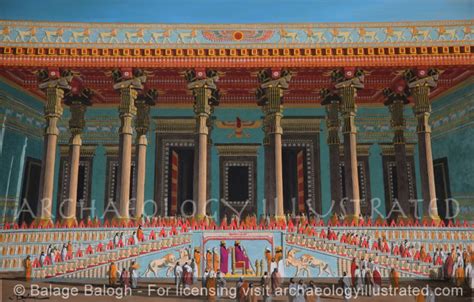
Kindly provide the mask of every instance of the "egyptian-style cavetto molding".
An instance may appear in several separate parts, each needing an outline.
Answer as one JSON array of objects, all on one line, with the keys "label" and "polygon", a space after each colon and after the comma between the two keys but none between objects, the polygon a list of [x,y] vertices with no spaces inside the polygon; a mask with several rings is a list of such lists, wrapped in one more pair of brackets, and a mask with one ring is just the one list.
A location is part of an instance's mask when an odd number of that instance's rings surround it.
[{"label": "egyptian-style cavetto molding", "polygon": [[[369,156],[369,151],[372,145],[373,144],[365,143],[358,143],[356,147],[358,157],[359,156]],[[339,150],[340,156],[344,156],[344,146],[342,143],[339,147]]]},{"label": "egyptian-style cavetto molding", "polygon": [[158,133],[180,133],[191,134],[195,132],[196,128],[196,123],[194,118],[153,118],[153,122],[155,126],[155,131]]},{"label": "egyptian-style cavetto molding", "polygon": [[262,145],[258,144],[215,144],[215,146],[220,156],[256,156],[259,148]]},{"label": "egyptian-style cavetto molding", "polygon": [[[81,148],[80,156],[83,157],[94,157],[95,155],[96,150],[97,146],[95,145],[82,145]],[[69,156],[70,147],[66,144],[59,146],[60,152],[61,157],[64,157]]]},{"label": "egyptian-style cavetto molding", "polygon": [[[395,156],[395,151],[394,146],[393,144],[385,143],[381,143],[383,144],[379,144],[381,148],[382,155],[387,156]],[[415,148],[416,144],[412,143],[407,143],[406,145],[405,143],[406,154],[409,156],[413,156],[415,151]]]},{"label": "egyptian-style cavetto molding", "polygon": [[265,45],[270,48],[303,47],[339,47],[343,45],[353,47],[377,47],[390,45],[394,43],[405,46],[423,46],[435,44],[446,45],[468,45],[472,38],[474,21],[468,20],[383,23],[348,23],[262,24],[218,24],[214,25],[182,24],[134,24],[112,23],[73,23],[18,21],[6,21],[0,21],[0,42],[5,46],[44,47],[57,47],[61,48],[78,47],[106,48],[125,47],[129,46],[152,49],[158,47],[168,48],[172,47],[181,49],[206,47],[211,48],[218,48],[223,46],[239,48]]},{"label": "egyptian-style cavetto molding", "polygon": [[284,133],[320,133],[320,124],[323,117],[309,118],[305,118],[289,117],[282,119],[281,123]]}]

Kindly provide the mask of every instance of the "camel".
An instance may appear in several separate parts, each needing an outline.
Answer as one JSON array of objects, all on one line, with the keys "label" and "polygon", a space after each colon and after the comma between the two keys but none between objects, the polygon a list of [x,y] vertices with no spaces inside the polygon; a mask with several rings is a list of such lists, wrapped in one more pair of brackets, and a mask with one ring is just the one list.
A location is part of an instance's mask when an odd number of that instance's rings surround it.
[{"label": "camel", "polygon": [[168,267],[168,271],[171,266],[172,269],[177,261],[175,255],[172,253],[168,253],[170,254],[167,254],[163,257],[162,258],[151,261],[148,265],[148,267],[142,276],[144,277],[148,277],[149,273],[153,273],[155,277],[158,277],[157,272],[158,274],[158,270],[163,268]]}]

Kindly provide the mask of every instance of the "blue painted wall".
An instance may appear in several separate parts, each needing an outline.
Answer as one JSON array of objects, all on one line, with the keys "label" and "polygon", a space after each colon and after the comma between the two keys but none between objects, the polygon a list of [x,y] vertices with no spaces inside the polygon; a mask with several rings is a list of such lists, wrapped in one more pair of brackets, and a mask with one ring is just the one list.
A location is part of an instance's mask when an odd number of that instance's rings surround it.
[{"label": "blue painted wall", "polygon": [[449,178],[452,197],[459,203],[462,219],[472,220],[474,212],[474,139],[474,84],[466,85],[465,86],[442,98],[433,104],[432,125],[432,151],[434,160],[447,157],[448,161]]},{"label": "blue painted wall", "polygon": [[[0,172],[0,203],[2,216],[10,216],[21,191],[25,158],[30,157],[42,159],[42,129],[43,125],[42,103],[33,97],[0,81]],[[473,131],[474,120],[473,85],[466,85],[434,101],[432,118],[433,130],[433,159],[448,157],[449,169],[452,195],[462,203],[463,211],[468,211],[474,199],[474,184],[471,180],[474,175],[472,156],[474,152]],[[118,133],[119,123],[117,110],[113,107],[105,108],[92,107],[88,109],[86,116],[87,124],[84,134],[84,144],[97,145],[92,170],[93,184],[91,194],[96,209],[95,214],[100,217],[104,209],[106,170],[105,145],[118,144]],[[381,198],[381,212],[385,211],[384,207],[383,170],[379,143],[390,143],[392,138],[387,107],[360,107],[357,114],[358,143],[370,145],[369,154],[369,169],[371,184],[371,196]],[[214,144],[230,143],[239,144],[260,144],[263,139],[263,133],[261,128],[244,129],[244,134],[242,138],[235,137],[233,129],[214,127],[211,138]],[[321,187],[323,213],[327,212],[330,206],[329,161],[328,149],[326,144],[327,130],[324,121],[322,119],[320,138]],[[216,108],[214,115],[219,121],[234,121],[238,117],[245,121],[261,120],[262,114],[260,108],[256,106],[247,108],[234,108],[224,107]],[[146,181],[145,198],[150,200],[154,197],[156,140],[152,128],[148,136]],[[263,214],[264,181],[265,177],[263,147],[259,147],[257,154],[257,185],[258,215]],[[211,149],[212,168],[210,173],[211,183],[211,197],[219,200],[220,175],[217,149],[214,145]],[[152,108],[151,117],[193,116],[192,108],[160,108]],[[285,108],[284,117],[309,116],[323,117],[325,113],[323,108]],[[407,108],[407,140],[416,143],[415,123],[411,109]],[[64,116],[60,124],[61,133],[59,143],[67,144],[69,137],[67,130],[69,111],[65,108]],[[417,181],[417,192],[420,197],[419,166],[415,149],[415,173]],[[149,203],[146,208],[147,215],[152,215],[153,207]],[[214,202],[211,207],[216,214],[219,209],[218,202]],[[59,173],[59,151],[58,149],[56,172]],[[57,196],[57,177],[54,198]]]}]

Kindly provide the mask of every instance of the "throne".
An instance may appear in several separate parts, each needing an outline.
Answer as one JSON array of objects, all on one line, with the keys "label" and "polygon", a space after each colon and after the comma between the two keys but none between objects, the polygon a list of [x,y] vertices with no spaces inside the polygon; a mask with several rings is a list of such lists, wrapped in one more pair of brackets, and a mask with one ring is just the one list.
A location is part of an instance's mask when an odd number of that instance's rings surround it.
[{"label": "throne", "polygon": [[236,261],[235,256],[235,247],[233,247],[231,248],[232,252],[232,274],[236,274],[236,270],[241,270],[242,274],[245,275],[246,273],[246,265],[245,261]]}]

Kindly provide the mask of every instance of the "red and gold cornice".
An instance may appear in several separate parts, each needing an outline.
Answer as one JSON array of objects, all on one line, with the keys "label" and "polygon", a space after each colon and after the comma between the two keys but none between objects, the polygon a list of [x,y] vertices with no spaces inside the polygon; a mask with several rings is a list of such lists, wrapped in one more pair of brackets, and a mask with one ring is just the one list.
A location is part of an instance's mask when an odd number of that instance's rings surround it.
[{"label": "red and gold cornice", "polygon": [[156,49],[122,48],[106,49],[84,48],[12,47],[0,47],[0,66],[10,66],[103,67],[161,67],[165,68],[214,67],[317,67],[363,66],[371,67],[384,66],[467,65],[473,65],[473,48],[468,45],[464,46],[397,47],[365,48],[299,48],[269,49],[265,48],[253,49]]}]

